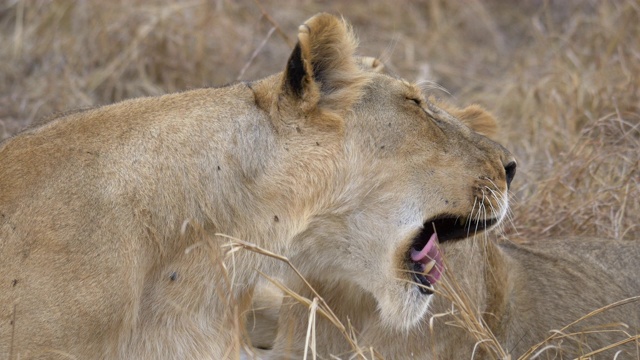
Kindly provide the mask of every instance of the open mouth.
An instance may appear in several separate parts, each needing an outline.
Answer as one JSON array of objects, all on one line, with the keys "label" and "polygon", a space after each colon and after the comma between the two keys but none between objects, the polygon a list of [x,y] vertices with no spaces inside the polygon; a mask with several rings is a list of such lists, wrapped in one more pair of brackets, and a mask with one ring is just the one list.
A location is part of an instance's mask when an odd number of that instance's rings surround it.
[{"label": "open mouth", "polygon": [[425,222],[422,229],[415,237],[408,255],[409,270],[413,275],[414,281],[419,285],[418,287],[423,294],[433,294],[433,286],[441,277],[443,271],[442,250],[437,246],[447,241],[453,241],[463,239],[491,227],[499,221],[495,219],[469,220],[467,216],[463,218],[449,215],[442,215],[430,219]]}]

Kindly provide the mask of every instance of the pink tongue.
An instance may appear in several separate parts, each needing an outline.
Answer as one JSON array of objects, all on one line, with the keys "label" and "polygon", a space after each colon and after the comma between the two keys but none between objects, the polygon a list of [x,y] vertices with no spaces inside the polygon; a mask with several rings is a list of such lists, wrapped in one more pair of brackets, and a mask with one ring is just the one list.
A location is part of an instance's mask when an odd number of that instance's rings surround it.
[{"label": "pink tongue", "polygon": [[423,249],[419,251],[415,249],[411,249],[411,257],[413,261],[421,263],[426,265],[433,260],[435,260],[435,266],[426,274],[427,278],[432,285],[440,279],[442,274],[443,266],[442,256],[437,246],[438,240],[437,234],[434,233],[429,240]]}]

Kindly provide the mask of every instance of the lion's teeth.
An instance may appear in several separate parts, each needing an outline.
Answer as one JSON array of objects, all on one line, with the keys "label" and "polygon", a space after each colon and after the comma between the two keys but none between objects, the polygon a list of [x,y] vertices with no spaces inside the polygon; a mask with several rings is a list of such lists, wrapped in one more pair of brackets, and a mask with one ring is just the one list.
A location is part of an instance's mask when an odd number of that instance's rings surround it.
[{"label": "lion's teeth", "polygon": [[432,270],[436,263],[436,261],[435,260],[431,260],[429,263],[425,264],[424,270],[423,271],[423,275],[428,275],[431,270]]}]

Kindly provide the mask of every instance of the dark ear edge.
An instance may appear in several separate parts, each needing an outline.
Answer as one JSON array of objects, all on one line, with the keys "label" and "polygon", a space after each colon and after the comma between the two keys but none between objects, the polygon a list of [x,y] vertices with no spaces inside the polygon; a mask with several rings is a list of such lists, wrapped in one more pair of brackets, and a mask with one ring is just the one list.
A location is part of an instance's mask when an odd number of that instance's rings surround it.
[{"label": "dark ear edge", "polygon": [[287,67],[285,73],[285,78],[286,84],[285,88],[291,91],[292,95],[298,97],[302,97],[304,88],[303,81],[305,80],[305,76],[308,76],[304,68],[303,63],[300,44],[297,42],[289,58],[287,63]]}]

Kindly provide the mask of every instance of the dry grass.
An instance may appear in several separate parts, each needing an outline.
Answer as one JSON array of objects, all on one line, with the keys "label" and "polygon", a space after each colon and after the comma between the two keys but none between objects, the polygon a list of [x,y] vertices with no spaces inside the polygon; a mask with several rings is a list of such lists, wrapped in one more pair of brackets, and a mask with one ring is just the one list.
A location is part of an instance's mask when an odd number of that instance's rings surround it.
[{"label": "dry grass", "polygon": [[[281,70],[292,45],[296,26],[318,10],[340,13],[350,20],[361,38],[361,54],[381,57],[391,71],[408,79],[436,81],[454,95],[449,100],[461,105],[475,101],[497,114],[503,126],[502,142],[514,152],[520,163],[514,185],[513,219],[504,232],[510,237],[543,238],[552,236],[583,235],[631,239],[640,239],[640,47],[640,1],[554,1],[528,0],[515,2],[466,0],[455,2],[442,0],[424,1],[270,1],[140,1],[65,1],[8,0],[0,3],[0,115],[0,140],[51,114],[75,108],[96,106],[125,99],[262,77]],[[310,301],[321,310],[322,303]]]}]

